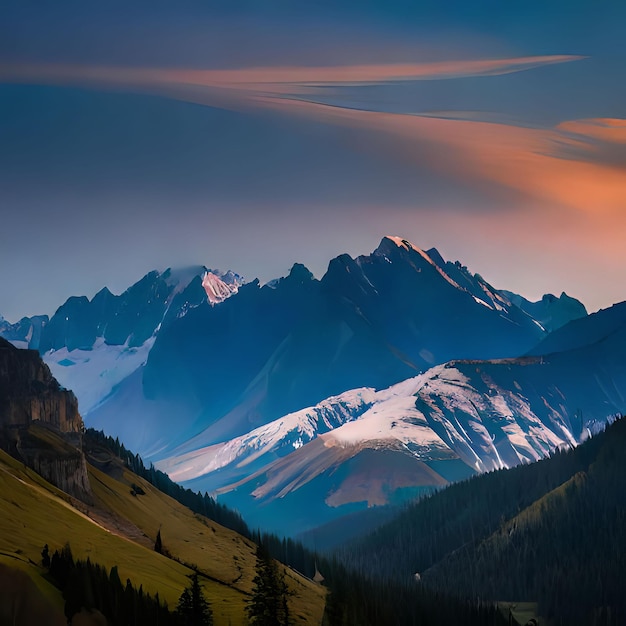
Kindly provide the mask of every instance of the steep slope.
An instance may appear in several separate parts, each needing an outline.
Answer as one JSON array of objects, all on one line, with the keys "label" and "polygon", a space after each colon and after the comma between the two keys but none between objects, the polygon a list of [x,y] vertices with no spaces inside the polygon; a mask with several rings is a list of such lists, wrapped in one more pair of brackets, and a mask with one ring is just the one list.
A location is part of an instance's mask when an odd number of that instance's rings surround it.
[{"label": "steep slope", "polygon": [[[164,549],[182,563],[192,565],[213,582],[212,589],[206,589],[213,606],[219,605],[224,623],[242,623],[246,599],[251,591],[255,574],[255,545],[249,540],[186,508],[122,466],[118,459],[109,455],[102,449],[90,451],[90,459],[107,471],[103,471],[90,464],[89,470],[96,500],[93,514],[103,523],[132,538],[149,549],[153,548],[156,536],[160,530]],[[286,569],[287,583],[292,594],[291,602],[292,614],[297,623],[317,624],[321,621],[325,591],[292,570]]]},{"label": "steep slope", "polygon": [[[209,520],[191,512],[138,477],[124,471],[117,480],[93,467],[89,469],[95,500],[94,506],[77,508],[67,495],[55,489],[40,477],[0,451],[0,504],[5,512],[15,512],[1,517],[0,552],[25,564],[40,562],[40,552],[46,542],[53,551],[69,541],[76,557],[88,558],[109,568],[118,565],[121,580],[129,579],[137,588],[141,584],[146,592],[157,594],[171,606],[175,605],[188,580],[190,569],[180,562],[194,564],[205,576],[203,584],[206,596],[212,603],[216,624],[243,623],[245,602],[251,589],[254,575],[254,545],[249,541]],[[289,586],[294,595],[294,615],[299,623],[320,624],[323,607],[323,591],[317,586],[287,569]],[[154,539],[160,526],[165,547],[180,561],[167,558],[153,551]],[[131,495],[130,484],[139,485],[146,495]]]},{"label": "steep slope", "polygon": [[62,389],[36,351],[18,349],[0,337],[0,415],[2,419],[2,425],[7,427],[26,425],[36,421],[46,422],[64,433],[79,433],[83,424],[78,411],[77,400],[73,393]]},{"label": "steep slope", "polygon": [[[379,392],[367,387],[340,394],[310,408],[280,418],[245,435],[217,444],[179,452],[158,464],[176,480],[189,481],[196,488],[215,490],[224,501],[239,508],[248,519],[270,524],[277,519],[282,532],[298,532],[360,506],[393,502],[399,493],[408,495],[477,473],[537,460],[558,448],[575,446],[603,427],[609,417],[626,411],[626,323],[617,327],[614,308],[573,323],[584,336],[585,321],[595,342],[577,349],[535,357],[485,361],[454,361],[435,367],[418,376]],[[304,496],[319,505],[304,512],[299,508]],[[607,334],[600,340],[596,327],[602,327]]]},{"label": "steep slope", "polygon": [[[81,449],[83,424],[76,409],[76,399],[71,392],[61,389],[36,351],[18,349],[0,339],[0,441],[16,458],[0,450],[0,507],[4,512],[0,521],[0,553],[24,566],[39,563],[42,547],[48,543],[51,552],[70,542],[75,557],[91,559],[107,568],[118,566],[121,580],[129,578],[136,588],[140,586],[174,606],[187,582],[191,564],[204,575],[206,594],[214,605],[216,624],[244,623],[246,602],[252,589],[255,572],[255,546],[251,541],[188,509],[127,469],[120,460],[103,448],[89,444],[89,465]],[[297,623],[320,624],[324,602],[324,590],[289,569],[286,575],[292,603],[292,615]],[[166,558],[154,552],[155,538],[160,530],[165,549],[173,558]],[[37,577],[40,571],[30,568],[31,577]],[[0,595],[0,615],[4,605],[4,596]],[[59,489],[45,480],[55,480]],[[15,593],[28,586],[25,582]]]},{"label": "steep slope", "polygon": [[626,301],[614,305],[610,308],[601,310],[584,318],[575,320],[552,333],[530,351],[529,355],[541,355],[572,350],[607,340],[614,333],[621,332],[626,324]]},{"label": "steep slope", "polygon": [[[110,532],[101,525],[74,507],[67,495],[53,487],[32,471],[4,453],[0,451],[0,498],[3,511],[8,513],[1,518],[0,549],[2,553],[26,564],[40,563],[42,546],[47,543],[52,548],[59,548],[69,541],[75,554],[82,558],[90,557],[108,568],[119,564],[121,576],[144,586],[145,590],[153,594],[158,592],[170,602],[175,602],[186,581],[186,568],[179,564],[161,557],[152,551]],[[40,574],[44,570],[34,570]]]},{"label": "steep slope", "polygon": [[[461,269],[455,270],[462,285],[446,273],[428,254],[400,238],[386,236],[373,254],[353,259],[345,254],[331,261],[327,272],[319,282],[302,266],[296,264],[287,277],[262,287],[256,282],[247,284],[219,307],[199,307],[161,330],[144,368],[119,388],[109,402],[88,414],[91,425],[122,435],[134,448],[157,456],[201,433],[187,448],[214,443],[243,434],[278,417],[316,403],[329,396],[360,386],[383,388],[451,358],[489,358],[517,355],[527,350],[546,335],[540,326],[481,279]],[[122,421],[125,407],[135,417],[137,433],[133,434]],[[160,440],[142,428],[148,420],[162,436]]]}]

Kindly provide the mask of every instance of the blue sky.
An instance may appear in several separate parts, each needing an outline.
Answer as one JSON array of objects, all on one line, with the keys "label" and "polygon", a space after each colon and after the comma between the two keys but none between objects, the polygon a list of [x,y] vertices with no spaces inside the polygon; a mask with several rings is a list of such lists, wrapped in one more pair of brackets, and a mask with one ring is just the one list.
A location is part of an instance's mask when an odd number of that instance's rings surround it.
[{"label": "blue sky", "polygon": [[544,292],[568,291],[593,310],[625,299],[626,167],[626,10],[622,3],[358,2],[118,3],[92,8],[85,3],[0,3],[0,314],[13,321],[26,314],[50,313],[70,295],[94,295],[104,284],[118,293],[153,268],[194,264],[230,269],[263,281],[286,273],[294,261],[302,262],[321,277],[330,258],[344,252],[354,255],[371,252],[384,234],[398,234],[424,248],[437,247],[446,259],[458,259],[495,285],[538,299]]}]

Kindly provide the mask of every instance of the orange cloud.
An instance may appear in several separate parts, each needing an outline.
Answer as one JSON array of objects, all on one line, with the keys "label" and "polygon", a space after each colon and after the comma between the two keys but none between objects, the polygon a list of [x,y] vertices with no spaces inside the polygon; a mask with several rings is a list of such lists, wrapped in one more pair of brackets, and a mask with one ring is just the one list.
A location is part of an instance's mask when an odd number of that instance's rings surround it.
[{"label": "orange cloud", "polygon": [[321,67],[278,67],[252,68],[229,70],[202,70],[182,71],[176,70],[170,79],[191,84],[256,85],[278,84],[307,85],[313,86],[317,85],[379,83],[393,81],[454,78],[462,76],[477,76],[498,75],[521,71],[549,64],[568,62],[585,58],[569,54],[502,59],[472,60],[406,64],[379,64]]},{"label": "orange cloud", "polygon": [[[559,129],[540,129],[463,119],[456,119],[356,110],[304,101],[266,98],[263,104],[329,123],[346,126],[377,134],[383,149],[390,151],[403,160],[413,161],[464,179],[488,181],[514,190],[528,197],[555,205],[572,208],[585,213],[622,214],[626,205],[626,164],[622,167],[593,162],[592,158],[588,159],[575,158],[562,149],[574,143]],[[393,141],[384,141],[385,136]]]},{"label": "orange cloud", "polygon": [[404,64],[379,64],[317,67],[262,67],[202,70],[95,66],[6,64],[0,66],[0,80],[23,82],[83,82],[143,86],[190,85],[281,93],[294,93],[294,89],[300,86],[375,84],[392,81],[424,80],[508,74],[551,64],[569,62],[585,58],[577,55],[546,55],[503,59],[466,60]]},{"label": "orange cloud", "polygon": [[[582,120],[563,123],[553,129],[524,128],[502,123],[367,111],[327,105],[288,96],[315,95],[315,86],[326,85],[340,86],[403,80],[436,79],[509,73],[547,64],[573,61],[583,57],[567,55],[552,55],[520,58],[386,65],[360,65],[333,67],[274,67],[221,70],[201,70],[107,67],[0,65],[0,80],[15,82],[37,82],[91,85],[145,91],[203,104],[237,109],[252,107],[276,110],[284,114],[297,115],[351,128],[375,138],[380,148],[395,157],[439,170],[462,179],[492,183],[538,200],[588,213],[620,214],[626,206],[626,172],[624,167],[594,161],[588,138],[624,143],[626,139],[626,122],[622,120]],[[573,146],[580,149],[588,158],[566,152]]]},{"label": "orange cloud", "polygon": [[598,118],[594,119],[588,119],[569,121],[560,124],[557,129],[565,132],[583,136],[583,137],[590,138],[612,143],[626,144],[626,120],[622,119],[608,118]]}]

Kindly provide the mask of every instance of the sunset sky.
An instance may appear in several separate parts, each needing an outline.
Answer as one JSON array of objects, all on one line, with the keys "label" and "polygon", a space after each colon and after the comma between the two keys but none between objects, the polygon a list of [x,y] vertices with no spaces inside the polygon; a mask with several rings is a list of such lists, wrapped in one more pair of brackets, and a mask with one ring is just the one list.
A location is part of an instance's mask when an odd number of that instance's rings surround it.
[{"label": "sunset sky", "polygon": [[384,234],[399,235],[424,248],[436,247],[447,260],[459,260],[493,284],[537,300],[543,293],[567,291],[593,311],[626,298],[626,2],[497,2],[376,0],[217,2],[58,3],[0,2],[0,314],[12,321],[37,313],[52,313],[69,295],[93,295],[104,285],[119,293],[151,269],[196,264],[232,270],[263,282],[285,274],[294,262],[302,262],[320,278],[331,258],[345,252],[354,256],[371,252]]}]

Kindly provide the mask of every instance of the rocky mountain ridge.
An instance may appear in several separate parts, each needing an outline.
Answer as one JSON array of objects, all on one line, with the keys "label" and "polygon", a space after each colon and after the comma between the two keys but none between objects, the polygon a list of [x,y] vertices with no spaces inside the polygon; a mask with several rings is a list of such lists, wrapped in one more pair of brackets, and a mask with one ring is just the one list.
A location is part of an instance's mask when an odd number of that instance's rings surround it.
[{"label": "rocky mountain ridge", "polygon": [[93,300],[71,298],[43,328],[40,347],[53,346],[43,355],[62,384],[77,391],[88,425],[105,430],[188,484],[213,491],[248,515],[261,504],[274,518],[287,519],[304,501],[321,503],[306,524],[322,522],[351,508],[382,503],[482,471],[539,458],[560,445],[576,445],[593,422],[564,414],[559,394],[544,388],[542,375],[550,368],[536,368],[530,358],[522,371],[534,373],[527,392],[524,375],[509,377],[495,359],[516,359],[544,340],[551,324],[585,314],[583,305],[565,295],[532,303],[497,289],[459,262],[446,262],[435,248],[426,251],[399,237],[384,237],[374,252],[353,258],[345,253],[330,261],[326,274],[318,281],[304,265],[296,263],[287,276],[262,286],[258,281],[238,285],[236,276],[192,269],[150,273],[119,297],[103,289]]},{"label": "rocky mountain ridge", "polygon": [[[601,428],[616,415],[626,412],[626,366],[622,360],[626,345],[626,302],[570,323],[545,342],[545,354],[498,360],[456,360],[431,368],[424,373],[383,390],[363,388],[348,391],[306,409],[279,418],[240,437],[204,446],[200,436],[157,465],[187,485],[220,493],[223,500],[242,511],[253,522],[268,524],[280,519],[281,531],[290,532],[330,520],[353,507],[393,502],[409,487],[409,496],[471,475],[539,460],[562,448],[575,447]],[[300,509],[303,500],[317,505]]]},{"label": "rocky mountain ridge", "polygon": [[[193,437],[195,446],[225,441],[279,417],[355,387],[367,386],[382,389],[450,359],[516,356],[530,349],[547,334],[540,322],[515,303],[521,298],[498,290],[458,262],[445,261],[436,249],[422,250],[401,237],[384,237],[373,253],[353,258],[345,254],[330,261],[327,273],[319,281],[301,264],[296,263],[287,276],[262,286],[258,281],[245,284],[239,275],[198,267],[150,273],[118,297],[103,289],[92,300],[71,297],[50,320],[37,317],[11,325],[0,321],[0,335],[21,346],[38,347],[57,379],[76,392],[88,424],[116,435],[147,457],[157,458]],[[562,305],[577,301],[561,297],[550,304],[562,319],[580,310]]]},{"label": "rocky mountain ridge", "polygon": [[[398,237],[384,237],[375,252],[354,258],[344,254],[330,261],[327,273],[318,281],[303,265],[295,264],[287,277],[263,286],[256,280],[241,287],[236,295],[214,307],[200,306],[161,329],[144,365],[124,380],[102,404],[87,412],[90,425],[111,430],[143,454],[154,459],[197,435],[205,445],[239,436],[274,419],[350,389],[365,386],[382,389],[453,358],[490,358],[516,356],[534,347],[547,333],[534,319],[506,299],[488,283],[459,264],[446,263],[434,249],[426,252]],[[125,411],[134,416],[134,425],[119,420]]]}]

